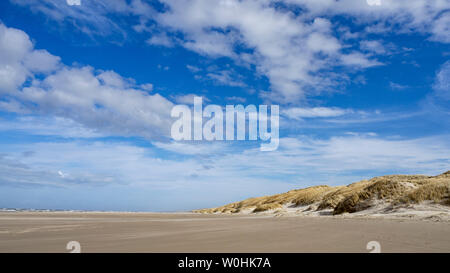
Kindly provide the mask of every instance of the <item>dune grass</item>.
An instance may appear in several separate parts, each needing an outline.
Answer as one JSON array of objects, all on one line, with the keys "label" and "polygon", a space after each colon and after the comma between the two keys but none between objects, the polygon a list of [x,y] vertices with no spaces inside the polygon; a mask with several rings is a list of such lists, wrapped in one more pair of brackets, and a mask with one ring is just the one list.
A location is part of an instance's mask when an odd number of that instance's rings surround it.
[{"label": "dune grass", "polygon": [[443,202],[444,204],[448,204],[450,200],[450,185],[449,181],[437,181],[436,183],[424,185],[406,195],[406,201],[418,203],[428,200],[432,200],[436,203]]},{"label": "dune grass", "polygon": [[256,207],[253,211],[254,212],[260,212],[264,211],[277,209],[282,207],[282,205],[278,203],[268,203],[266,204],[261,204]]},{"label": "dune grass", "polygon": [[317,203],[316,210],[333,209],[333,214],[351,213],[363,210],[371,207],[374,200],[381,200],[395,204],[404,203],[420,203],[425,201],[429,201],[444,205],[450,205],[450,171],[447,172],[437,176],[409,175],[391,175],[378,177],[368,180],[364,180],[344,186],[340,186],[332,187],[324,185],[309,187],[304,189],[292,190],[288,192],[276,195],[251,198],[216,208],[196,210],[193,212],[206,213],[237,213],[245,211],[254,212],[254,213],[282,209],[284,205],[297,206],[305,206]]}]

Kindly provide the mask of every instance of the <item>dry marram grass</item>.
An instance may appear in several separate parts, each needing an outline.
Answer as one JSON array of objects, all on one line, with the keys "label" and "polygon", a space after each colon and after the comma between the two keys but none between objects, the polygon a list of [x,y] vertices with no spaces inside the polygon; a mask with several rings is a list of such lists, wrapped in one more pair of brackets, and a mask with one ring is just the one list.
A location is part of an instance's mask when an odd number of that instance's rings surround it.
[{"label": "dry marram grass", "polygon": [[346,212],[352,213],[370,208],[375,200],[382,200],[393,204],[412,203],[420,203],[426,201],[430,201],[439,204],[446,205],[450,205],[450,171],[437,176],[411,175],[391,175],[378,177],[368,180],[364,180],[344,186],[340,186],[332,187],[324,185],[295,190],[276,195],[252,198],[215,208],[196,210],[193,212],[206,213],[237,213],[247,211],[253,213],[273,210],[275,211],[283,207],[283,205],[288,205],[293,207],[317,204],[314,209],[318,210],[329,209],[333,209],[333,214],[340,214]]}]

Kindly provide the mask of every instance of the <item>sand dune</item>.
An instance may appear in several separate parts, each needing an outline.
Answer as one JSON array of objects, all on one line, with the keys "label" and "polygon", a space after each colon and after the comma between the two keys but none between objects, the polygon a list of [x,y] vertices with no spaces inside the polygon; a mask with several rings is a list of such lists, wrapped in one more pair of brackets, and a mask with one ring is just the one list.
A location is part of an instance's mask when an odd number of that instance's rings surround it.
[{"label": "sand dune", "polygon": [[390,218],[403,217],[446,221],[450,221],[450,171],[436,176],[412,175],[393,175],[378,177],[368,180],[364,180],[344,186],[331,187],[324,185],[295,190],[276,195],[252,198],[215,208],[194,210],[198,213],[219,213],[244,214],[251,213],[262,214],[315,216],[336,215],[344,215],[348,217],[379,217]]}]

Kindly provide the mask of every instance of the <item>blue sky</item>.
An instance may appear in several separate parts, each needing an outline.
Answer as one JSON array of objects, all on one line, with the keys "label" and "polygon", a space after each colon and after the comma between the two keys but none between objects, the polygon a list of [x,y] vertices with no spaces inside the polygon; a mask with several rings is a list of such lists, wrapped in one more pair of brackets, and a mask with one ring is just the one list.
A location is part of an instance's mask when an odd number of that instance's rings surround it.
[{"label": "blue sky", "polygon": [[[249,197],[282,192],[292,189],[322,184],[346,184],[379,175],[400,173],[436,175],[450,169],[450,45],[450,0],[383,0],[377,1],[355,0],[233,1],[168,0],[156,1],[132,0],[82,0],[79,6],[68,5],[65,0],[10,0],[0,2],[0,207],[101,210],[173,211],[215,206]],[[280,148],[275,152],[260,152],[258,144],[251,141],[217,142],[176,142],[170,139],[171,109],[175,104],[191,104],[194,95],[201,96],[209,104],[280,104]]]}]

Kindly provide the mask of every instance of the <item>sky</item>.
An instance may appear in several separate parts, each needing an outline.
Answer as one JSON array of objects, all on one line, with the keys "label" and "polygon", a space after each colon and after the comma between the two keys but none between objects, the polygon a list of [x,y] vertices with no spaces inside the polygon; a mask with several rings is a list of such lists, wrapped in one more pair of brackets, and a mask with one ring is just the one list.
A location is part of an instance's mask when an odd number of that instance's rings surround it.
[{"label": "sky", "polygon": [[[293,189],[325,184],[342,185],[387,174],[416,174],[437,175],[450,169],[450,0],[203,0],[81,0],[79,5],[67,4],[78,1],[55,0],[0,0],[0,207],[77,210],[149,211],[176,211],[217,206],[250,197],[279,193]],[[172,107],[179,104],[192,105],[194,96],[202,96],[204,104],[231,105],[280,105],[280,143],[277,151],[263,152],[256,141],[174,141],[169,133],[174,120],[170,114]]]}]

